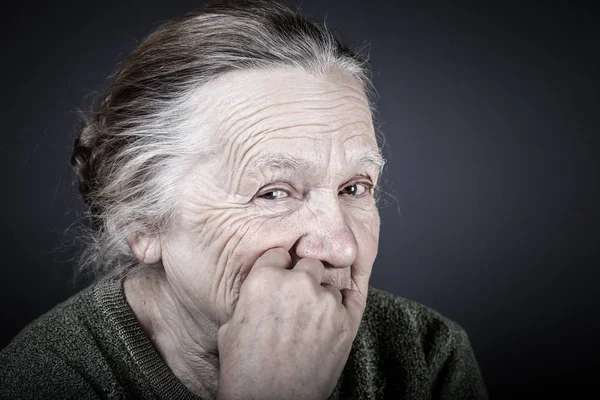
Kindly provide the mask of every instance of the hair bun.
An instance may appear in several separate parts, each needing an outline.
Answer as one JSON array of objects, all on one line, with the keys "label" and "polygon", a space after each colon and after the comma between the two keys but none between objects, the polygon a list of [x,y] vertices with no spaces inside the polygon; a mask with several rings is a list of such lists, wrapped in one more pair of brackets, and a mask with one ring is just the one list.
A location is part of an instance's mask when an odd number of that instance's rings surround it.
[{"label": "hair bun", "polygon": [[94,189],[95,175],[94,160],[97,159],[97,154],[95,154],[95,144],[100,136],[100,132],[96,128],[95,124],[91,121],[86,124],[75,139],[73,151],[71,159],[71,164],[76,174],[78,187],[85,203],[90,207],[90,197]]}]

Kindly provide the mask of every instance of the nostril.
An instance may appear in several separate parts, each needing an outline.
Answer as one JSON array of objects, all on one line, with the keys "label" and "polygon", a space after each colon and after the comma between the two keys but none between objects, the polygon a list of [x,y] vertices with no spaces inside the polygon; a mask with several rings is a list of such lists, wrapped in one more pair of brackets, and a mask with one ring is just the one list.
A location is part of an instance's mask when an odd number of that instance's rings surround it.
[{"label": "nostril", "polygon": [[294,253],[291,258],[292,258],[292,267],[293,269],[296,265],[301,259],[301,258]]},{"label": "nostril", "polygon": [[300,259],[307,258],[317,259],[322,262],[326,268],[345,268],[354,263],[357,252],[357,244],[353,232],[347,227],[340,229],[335,227],[326,231],[319,231],[304,235],[299,238],[289,250],[292,260],[293,267]]},{"label": "nostril", "polygon": [[297,263],[301,258],[297,253],[297,247],[299,242],[301,238],[299,238],[290,249],[289,252],[292,262],[292,268],[294,268]]}]

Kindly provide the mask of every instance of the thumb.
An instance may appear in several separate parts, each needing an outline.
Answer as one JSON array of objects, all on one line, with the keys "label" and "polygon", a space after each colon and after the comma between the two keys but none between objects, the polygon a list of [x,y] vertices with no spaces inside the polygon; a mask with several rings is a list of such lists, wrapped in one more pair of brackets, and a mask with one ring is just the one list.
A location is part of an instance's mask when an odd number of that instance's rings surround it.
[{"label": "thumb", "polygon": [[281,247],[275,247],[277,248],[272,248],[264,252],[255,262],[250,272],[251,275],[253,271],[257,271],[263,268],[268,267],[273,267],[281,269],[291,269],[292,265],[292,260],[289,251]]}]

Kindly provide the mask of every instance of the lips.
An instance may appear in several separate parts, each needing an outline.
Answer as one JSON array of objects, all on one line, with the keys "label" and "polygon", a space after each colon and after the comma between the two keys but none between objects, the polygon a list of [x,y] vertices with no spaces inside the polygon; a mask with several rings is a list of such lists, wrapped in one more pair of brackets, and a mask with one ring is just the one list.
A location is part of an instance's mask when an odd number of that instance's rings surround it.
[{"label": "lips", "polygon": [[340,289],[347,288],[351,288],[350,268],[345,268],[341,269],[337,268],[336,269],[335,273],[330,273],[326,270],[322,283],[327,283],[332,285]]}]

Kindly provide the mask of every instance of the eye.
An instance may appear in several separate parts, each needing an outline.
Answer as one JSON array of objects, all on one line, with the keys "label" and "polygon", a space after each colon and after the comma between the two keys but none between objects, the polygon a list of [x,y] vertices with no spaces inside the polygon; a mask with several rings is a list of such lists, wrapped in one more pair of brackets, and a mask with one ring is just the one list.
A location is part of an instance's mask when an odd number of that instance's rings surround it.
[{"label": "eye", "polygon": [[343,188],[340,192],[340,194],[354,196],[359,196],[363,195],[366,191],[373,187],[372,186],[372,185],[365,183],[358,183],[350,185],[349,185]]},{"label": "eye", "polygon": [[271,190],[260,195],[258,197],[268,200],[275,200],[287,197],[289,197],[288,193],[286,191],[278,189],[274,189],[276,190]]}]

